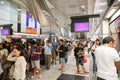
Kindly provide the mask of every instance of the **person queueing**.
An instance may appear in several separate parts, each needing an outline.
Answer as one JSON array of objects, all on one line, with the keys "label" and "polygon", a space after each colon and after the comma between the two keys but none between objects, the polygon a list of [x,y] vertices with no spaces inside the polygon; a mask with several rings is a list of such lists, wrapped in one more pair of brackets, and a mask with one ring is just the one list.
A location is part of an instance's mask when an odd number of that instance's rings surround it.
[{"label": "person queueing", "polygon": [[97,65],[97,80],[120,80],[118,79],[117,68],[120,68],[120,59],[119,55],[117,51],[114,47],[114,39],[113,38],[108,36],[109,37],[105,37],[102,42],[104,44],[96,48],[95,53],[94,52],[95,56]]},{"label": "person queueing", "polygon": [[46,40],[46,42],[44,48],[45,58],[45,62],[47,70],[49,70],[51,65],[51,57],[52,53],[51,52],[52,46],[49,41],[50,40]]},{"label": "person queueing", "polygon": [[43,77],[41,75],[40,61],[40,56],[41,52],[39,48],[35,42],[35,41],[32,42],[31,55],[31,63],[33,70],[34,68],[34,73],[32,77],[30,78],[36,78],[36,73],[38,69],[39,74],[39,78]]},{"label": "person queueing", "polygon": [[59,40],[59,45],[57,50],[59,53],[60,62],[61,66],[59,69],[60,70],[63,72],[65,71],[65,55],[66,55],[65,51],[65,47],[63,42],[65,41],[61,40],[63,39]]},{"label": "person queueing", "polygon": [[77,73],[80,73],[80,64],[84,73],[85,72],[86,73],[83,61],[84,55],[84,50],[83,45],[84,44],[80,43],[78,45],[74,50],[74,55],[76,59],[76,60]]},{"label": "person queueing", "polygon": [[96,39],[95,43],[92,47],[91,49],[91,53],[93,60],[93,73],[96,75],[97,70],[96,61],[94,53],[96,48],[100,46],[100,40],[98,39]]},{"label": "person queueing", "polygon": [[52,47],[52,51],[51,49],[52,53],[52,62],[50,63],[55,64],[56,64],[56,50],[58,45],[56,41],[55,43],[55,38],[53,38]]},{"label": "person queueing", "polygon": [[26,76],[26,67],[27,63],[23,55],[22,48],[20,46],[16,46],[18,47],[15,47],[12,53],[8,56],[7,60],[11,61],[15,61],[15,67],[13,75],[14,80],[25,80]]}]

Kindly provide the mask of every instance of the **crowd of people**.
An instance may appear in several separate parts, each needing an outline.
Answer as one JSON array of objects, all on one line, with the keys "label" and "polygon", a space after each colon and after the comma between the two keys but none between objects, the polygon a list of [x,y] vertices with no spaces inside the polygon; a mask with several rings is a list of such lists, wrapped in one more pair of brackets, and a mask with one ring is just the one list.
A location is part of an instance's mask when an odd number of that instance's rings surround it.
[{"label": "crowd of people", "polygon": [[[61,72],[65,72],[65,65],[68,61],[68,57],[69,51],[73,50],[72,54],[74,54],[76,61],[76,70],[78,74],[82,72],[83,73],[89,73],[89,70],[86,70],[85,65],[88,60],[87,58],[89,54],[90,55],[92,56],[93,64],[93,73],[97,74],[98,77],[97,80],[119,80],[117,79],[117,75],[116,66],[119,67],[120,67],[120,60],[119,56],[114,48],[113,43],[114,45],[114,40],[110,37],[105,37],[107,38],[103,39],[102,44],[100,43],[101,41],[98,39],[97,38],[94,42],[92,41],[83,40],[79,40],[72,42],[70,42],[66,40],[61,39],[57,41],[54,38],[51,43],[49,40],[38,42],[32,40],[28,42],[24,43],[20,42],[22,41],[11,43],[5,41],[2,43],[0,43],[0,68],[1,80],[7,80],[8,78],[11,80],[25,80],[27,73],[26,75],[26,71],[31,71],[33,72],[33,76],[31,76],[32,79],[37,77],[37,74],[38,72],[39,74],[38,78],[39,77],[40,79],[42,76],[41,64],[42,65],[44,65],[48,71],[51,67],[51,64],[55,64],[54,65],[58,64],[57,62],[57,58],[58,58],[60,66],[59,70],[61,70]],[[85,54],[87,53],[88,55]]]},{"label": "crowd of people", "polygon": [[38,42],[32,40],[28,42],[24,43],[22,41],[18,41],[13,43],[10,43],[5,41],[0,44],[0,72],[1,76],[0,76],[2,80],[5,80],[9,78],[11,80],[24,80],[26,77],[26,71],[31,71],[33,72],[33,76],[31,76],[31,78],[35,78],[37,77],[37,73],[39,73],[39,78],[41,78],[42,77],[41,72],[41,67],[40,65],[46,66],[46,69],[49,70],[52,63],[53,64],[57,65],[56,59],[57,61],[57,56],[59,56],[59,62],[61,65],[61,67],[59,68],[63,73],[65,70],[65,63],[67,63],[68,58],[67,53],[70,48],[70,43],[68,46],[68,41],[63,41],[61,38],[57,43],[54,38],[51,44],[49,40]]}]

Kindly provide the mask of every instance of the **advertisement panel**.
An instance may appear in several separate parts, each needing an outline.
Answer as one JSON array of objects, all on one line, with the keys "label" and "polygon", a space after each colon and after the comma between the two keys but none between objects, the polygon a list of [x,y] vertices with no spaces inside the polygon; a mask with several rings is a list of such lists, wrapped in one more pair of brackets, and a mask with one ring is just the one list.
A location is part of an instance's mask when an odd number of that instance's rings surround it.
[{"label": "advertisement panel", "polygon": [[37,34],[37,22],[36,18],[34,18],[32,14],[28,11],[26,11],[26,33],[31,34]]}]

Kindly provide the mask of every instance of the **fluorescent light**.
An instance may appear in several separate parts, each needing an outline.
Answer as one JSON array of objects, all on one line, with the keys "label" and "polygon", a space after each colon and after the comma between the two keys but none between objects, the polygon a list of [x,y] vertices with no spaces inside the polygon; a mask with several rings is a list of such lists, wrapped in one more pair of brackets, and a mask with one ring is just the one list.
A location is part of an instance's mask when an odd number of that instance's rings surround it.
[{"label": "fluorescent light", "polygon": [[114,14],[117,9],[114,8],[109,11],[108,12],[106,16],[106,18],[109,18]]},{"label": "fluorescent light", "polygon": [[99,5],[103,6],[101,5],[107,5],[107,3],[100,3]]},{"label": "fluorescent light", "polygon": [[97,11],[99,12],[103,12],[105,10],[101,9],[99,10]]},{"label": "fluorescent light", "polygon": [[21,8],[16,9],[19,11],[21,11]]}]

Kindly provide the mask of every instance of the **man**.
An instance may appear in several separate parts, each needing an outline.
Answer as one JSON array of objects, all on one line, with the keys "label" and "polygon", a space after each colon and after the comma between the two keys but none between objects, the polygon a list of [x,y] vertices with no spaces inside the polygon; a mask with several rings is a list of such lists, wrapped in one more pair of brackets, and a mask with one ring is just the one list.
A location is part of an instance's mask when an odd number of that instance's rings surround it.
[{"label": "man", "polygon": [[33,70],[34,68],[34,73],[32,77],[30,78],[36,78],[36,73],[38,69],[40,76],[39,74],[39,78],[43,77],[41,75],[40,60],[40,56],[41,52],[35,41],[32,42],[31,55],[31,63]]},{"label": "man", "polygon": [[58,44],[57,46],[57,42],[55,42],[55,38],[53,38],[52,47],[52,51],[51,49],[52,53],[52,62],[50,62],[56,64],[56,51]]},{"label": "man", "polygon": [[84,50],[83,45],[84,44],[80,43],[79,42],[78,47],[77,46],[74,50],[74,55],[76,59],[76,63],[77,71],[78,75],[80,72],[80,65],[82,67],[82,71],[85,73],[86,73],[83,61],[84,55]]},{"label": "man", "polygon": [[66,55],[65,51],[65,47],[63,43],[64,42],[61,38],[59,41],[60,46],[59,44],[57,51],[59,52],[59,56],[60,60],[61,68],[59,68],[63,73],[65,70],[65,55]]},{"label": "man", "polygon": [[45,52],[44,50],[45,54],[45,61],[47,70],[51,69],[50,68],[51,62],[51,57],[52,53],[51,52],[52,46],[49,41],[50,40],[46,40],[46,43],[44,47]]},{"label": "man", "polygon": [[118,80],[117,69],[117,67],[120,67],[120,60],[119,56],[117,52],[114,48],[114,42],[113,38],[109,37],[107,37],[103,39],[103,45],[100,46],[96,48],[95,53],[96,60],[97,66],[97,80]]},{"label": "man", "polygon": [[65,51],[65,55],[66,53],[65,58],[65,63],[69,62],[68,61],[68,53],[69,49],[68,45],[68,41],[64,41]]}]

